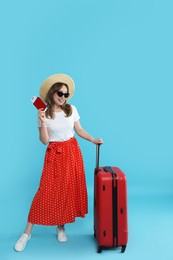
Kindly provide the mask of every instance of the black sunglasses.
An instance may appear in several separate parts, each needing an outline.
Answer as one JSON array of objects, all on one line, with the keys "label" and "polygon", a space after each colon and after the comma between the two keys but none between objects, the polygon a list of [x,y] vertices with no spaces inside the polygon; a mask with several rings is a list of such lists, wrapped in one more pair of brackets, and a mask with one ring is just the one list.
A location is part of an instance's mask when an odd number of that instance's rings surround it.
[{"label": "black sunglasses", "polygon": [[58,91],[56,92],[59,97],[62,97],[64,95],[65,98],[68,98],[70,94],[68,93],[64,93],[60,91]]}]

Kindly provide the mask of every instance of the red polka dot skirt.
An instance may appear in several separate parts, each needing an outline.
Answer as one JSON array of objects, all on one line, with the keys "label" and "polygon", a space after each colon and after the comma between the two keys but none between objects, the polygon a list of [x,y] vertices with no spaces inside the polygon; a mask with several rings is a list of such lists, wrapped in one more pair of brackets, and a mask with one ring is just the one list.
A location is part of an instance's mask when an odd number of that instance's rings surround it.
[{"label": "red polka dot skirt", "polygon": [[30,210],[28,217],[28,222],[33,224],[48,225],[62,225],[66,223],[70,223],[75,221],[75,217],[84,217],[88,212],[88,205],[86,183],[83,161],[82,155],[78,144],[76,139],[74,137],[69,140],[62,142],[50,142],[48,146],[46,151],[43,170],[42,175],[40,181],[40,185],[36,194],[32,202]]}]

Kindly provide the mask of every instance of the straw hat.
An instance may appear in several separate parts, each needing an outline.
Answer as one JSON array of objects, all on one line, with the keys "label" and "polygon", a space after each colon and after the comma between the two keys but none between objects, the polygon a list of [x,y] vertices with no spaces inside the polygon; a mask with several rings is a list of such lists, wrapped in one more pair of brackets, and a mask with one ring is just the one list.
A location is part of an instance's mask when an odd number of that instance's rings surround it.
[{"label": "straw hat", "polygon": [[75,85],[73,79],[69,76],[65,74],[56,74],[49,76],[42,84],[40,88],[40,96],[45,102],[46,96],[50,88],[56,83],[64,83],[68,85],[69,90],[69,94],[70,94],[67,100],[71,99],[72,95],[73,96],[75,88]]}]

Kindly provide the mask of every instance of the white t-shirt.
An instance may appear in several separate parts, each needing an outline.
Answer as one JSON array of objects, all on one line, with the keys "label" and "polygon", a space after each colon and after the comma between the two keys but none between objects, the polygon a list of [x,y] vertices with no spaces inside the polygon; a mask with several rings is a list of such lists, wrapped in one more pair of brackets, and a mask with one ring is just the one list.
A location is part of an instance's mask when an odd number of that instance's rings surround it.
[{"label": "white t-shirt", "polygon": [[[77,110],[75,106],[71,105],[72,109],[72,114],[70,117],[66,117],[65,113],[63,111],[59,112],[55,112],[55,118],[53,119],[47,119],[46,117],[46,124],[48,132],[49,137],[49,141],[66,141],[68,140],[74,136],[74,123],[80,119],[80,117]],[[41,122],[39,118],[38,121],[38,127],[41,127]]]}]

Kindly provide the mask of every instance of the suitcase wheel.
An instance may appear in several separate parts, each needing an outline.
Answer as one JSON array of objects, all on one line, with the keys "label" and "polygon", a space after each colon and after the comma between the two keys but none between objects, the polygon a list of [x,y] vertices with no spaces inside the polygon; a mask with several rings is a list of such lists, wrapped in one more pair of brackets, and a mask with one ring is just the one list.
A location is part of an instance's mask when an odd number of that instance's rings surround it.
[{"label": "suitcase wheel", "polygon": [[126,248],[126,245],[123,245],[121,249],[121,253],[124,253]]},{"label": "suitcase wheel", "polygon": [[99,246],[97,252],[97,253],[101,253],[102,252],[102,248],[103,247]]}]

